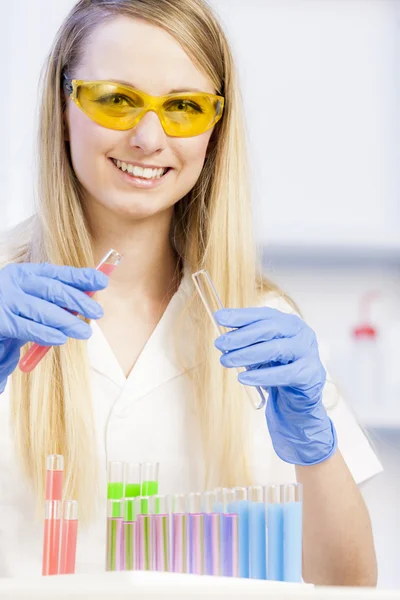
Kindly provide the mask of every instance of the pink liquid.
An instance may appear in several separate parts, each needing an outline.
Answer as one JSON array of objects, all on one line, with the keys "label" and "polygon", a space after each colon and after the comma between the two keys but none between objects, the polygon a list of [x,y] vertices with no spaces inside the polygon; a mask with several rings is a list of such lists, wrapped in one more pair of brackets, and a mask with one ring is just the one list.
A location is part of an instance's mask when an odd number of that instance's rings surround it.
[{"label": "pink liquid", "polygon": [[60,536],[60,519],[45,519],[44,524],[44,537],[43,552],[42,575],[53,575],[58,574],[59,546]]},{"label": "pink liquid", "polygon": [[68,519],[63,521],[62,530],[61,546],[60,569],[60,574],[72,574],[75,572],[76,550],[77,540],[78,524],[77,520]]},{"label": "pink liquid", "polygon": [[[42,359],[53,346],[42,346],[36,343],[34,343],[31,347],[25,354],[20,361],[19,366],[20,370],[26,373],[32,372]],[[109,263],[105,263],[101,265],[96,269],[102,272],[108,276],[113,272],[116,267],[116,265]],[[88,296],[92,297],[95,292],[85,292]],[[71,311],[75,315],[79,314],[78,313]]]},{"label": "pink liquid", "polygon": [[46,474],[46,493],[45,500],[62,500],[63,473],[63,471],[48,470]]}]

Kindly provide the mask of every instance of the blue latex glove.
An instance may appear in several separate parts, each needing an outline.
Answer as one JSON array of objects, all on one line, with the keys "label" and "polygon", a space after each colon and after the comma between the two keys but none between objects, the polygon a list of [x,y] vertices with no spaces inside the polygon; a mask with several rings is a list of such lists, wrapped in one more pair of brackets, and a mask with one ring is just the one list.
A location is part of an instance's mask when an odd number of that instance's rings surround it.
[{"label": "blue latex glove", "polygon": [[239,381],[245,385],[260,386],[267,390],[269,394],[266,410],[266,419],[274,448],[278,456],[286,462],[299,465],[307,465],[316,464],[327,459],[335,452],[337,445],[335,429],[322,403],[322,394],[326,379],[326,372],[320,360],[315,333],[299,317],[266,307],[261,308],[223,309],[216,312],[214,316],[220,325],[234,329],[216,339],[215,346],[224,353],[220,360],[225,367],[250,367],[250,371],[239,373]]},{"label": "blue latex glove", "polygon": [[74,311],[89,319],[95,319],[103,316],[103,310],[97,302],[83,292],[103,290],[108,284],[108,277],[95,269],[87,268],[82,269],[65,266],[58,266],[45,263],[39,264],[24,263],[8,265],[0,270],[0,394],[4,391],[8,377],[15,369],[19,361],[21,347],[30,340],[44,346],[64,344],[69,337],[80,339],[88,339],[91,334],[91,327],[69,311]]}]

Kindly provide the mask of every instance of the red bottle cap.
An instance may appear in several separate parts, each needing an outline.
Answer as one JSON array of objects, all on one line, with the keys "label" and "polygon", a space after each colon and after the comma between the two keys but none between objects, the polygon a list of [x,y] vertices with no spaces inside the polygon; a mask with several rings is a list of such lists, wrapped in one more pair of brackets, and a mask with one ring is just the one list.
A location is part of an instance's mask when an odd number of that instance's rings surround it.
[{"label": "red bottle cap", "polygon": [[358,339],[367,338],[373,339],[377,337],[377,332],[375,328],[370,325],[363,325],[365,326],[361,326],[354,329],[353,332],[354,337]]}]

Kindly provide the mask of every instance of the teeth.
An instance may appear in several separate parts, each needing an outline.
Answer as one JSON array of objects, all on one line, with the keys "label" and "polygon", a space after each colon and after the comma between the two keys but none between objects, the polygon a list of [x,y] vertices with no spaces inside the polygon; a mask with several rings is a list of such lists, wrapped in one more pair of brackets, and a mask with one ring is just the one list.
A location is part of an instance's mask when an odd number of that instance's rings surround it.
[{"label": "teeth", "polygon": [[136,177],[148,179],[157,179],[161,177],[168,170],[165,168],[158,168],[154,169],[150,168],[143,168],[139,166],[134,166],[130,164],[117,160],[113,159],[114,164],[120,169],[125,172],[127,172]]}]

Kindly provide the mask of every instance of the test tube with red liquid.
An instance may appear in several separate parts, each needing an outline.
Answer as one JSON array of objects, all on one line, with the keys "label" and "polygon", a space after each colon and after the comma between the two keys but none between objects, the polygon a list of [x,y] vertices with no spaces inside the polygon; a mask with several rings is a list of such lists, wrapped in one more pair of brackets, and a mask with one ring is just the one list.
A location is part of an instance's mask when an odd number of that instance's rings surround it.
[{"label": "test tube with red liquid", "polygon": [[78,502],[75,500],[69,500],[64,503],[64,512],[62,524],[61,543],[60,565],[59,574],[71,574],[75,573],[76,551],[78,527]]},{"label": "test tube with red liquid", "polygon": [[58,574],[59,562],[60,527],[61,521],[61,500],[46,500],[45,510],[44,531],[43,553],[42,568],[42,575],[54,575]]},{"label": "test tube with red liquid", "polygon": [[[42,359],[53,346],[42,346],[36,343],[34,343],[21,359],[19,365],[20,370],[26,373],[32,372]],[[122,260],[122,256],[117,252],[111,248],[103,258],[96,268],[96,270],[100,271],[108,276],[112,273]],[[89,297],[93,296],[95,292],[88,291],[90,292],[85,292]],[[76,316],[78,313],[71,311]]]}]

